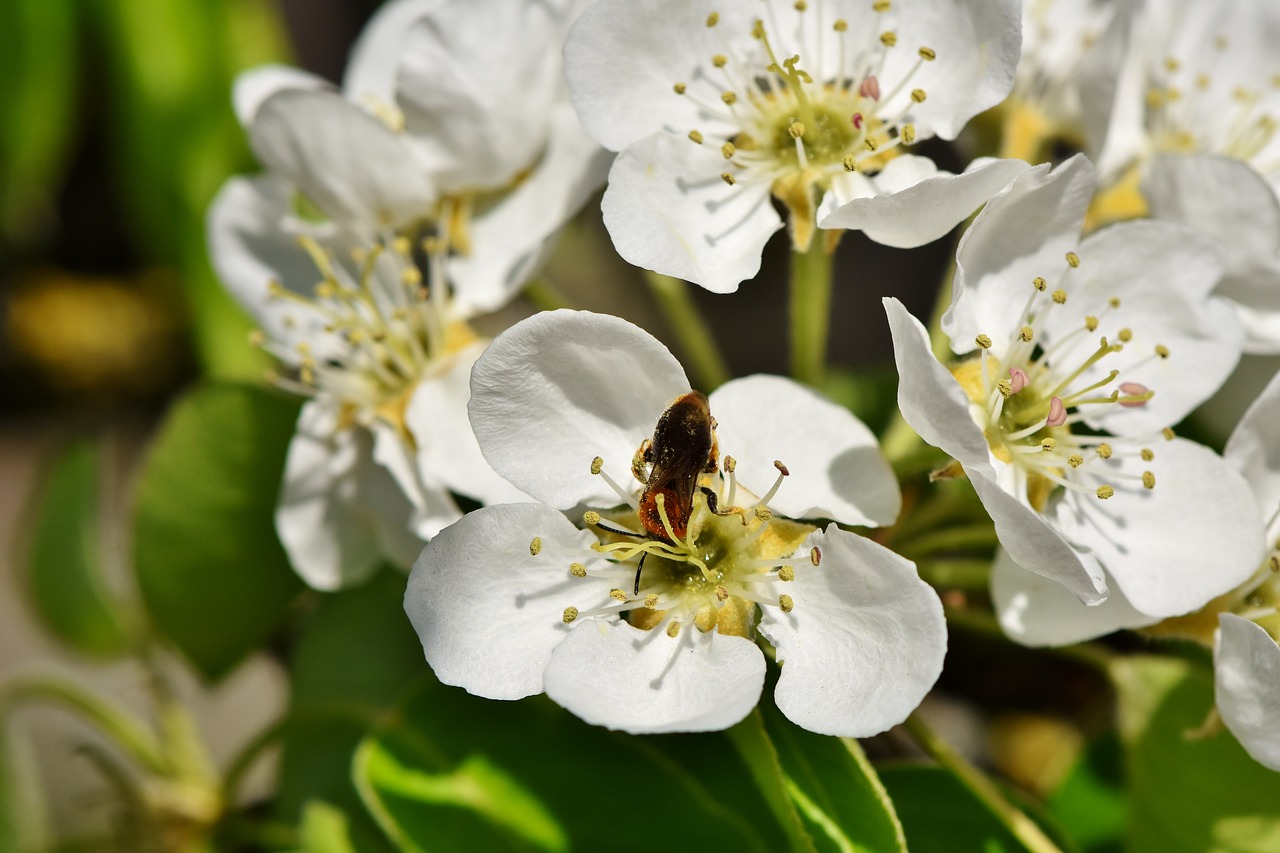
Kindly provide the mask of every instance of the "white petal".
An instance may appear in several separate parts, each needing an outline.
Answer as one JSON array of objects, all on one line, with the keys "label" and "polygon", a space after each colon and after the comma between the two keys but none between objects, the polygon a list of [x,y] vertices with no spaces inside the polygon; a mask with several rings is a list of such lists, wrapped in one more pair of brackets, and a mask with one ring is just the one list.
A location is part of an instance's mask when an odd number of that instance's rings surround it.
[{"label": "white petal", "polygon": [[[1003,101],[1012,89],[1021,46],[1021,3],[1016,0],[988,0],[978,3],[955,0],[916,0],[900,6],[895,28],[901,46],[892,51],[881,79],[892,82],[917,62],[916,50],[923,45],[935,49],[937,60],[923,63],[900,98],[904,101],[910,88],[924,88],[929,98],[912,110],[923,130],[953,140],[971,117]],[[895,107],[890,100],[885,107]]]},{"label": "white petal", "polygon": [[[1065,537],[1092,552],[1137,611],[1163,618],[1190,612],[1243,583],[1261,563],[1263,554],[1263,523],[1249,486],[1235,469],[1209,449],[1184,439],[1153,443],[1154,459],[1151,463],[1118,454],[1106,464],[1115,474],[1116,496],[1104,502],[1091,495],[1069,493],[1059,504],[1055,520]],[[1155,472],[1156,486],[1151,491],[1118,478],[1123,475],[1138,476],[1145,468]]]},{"label": "white petal", "polygon": [[[692,99],[675,94],[672,87],[679,82],[693,84],[700,79],[711,79],[710,57],[725,50],[725,39],[743,41],[755,11],[742,3],[714,3],[709,0],[656,0],[640,4],[631,0],[599,0],[584,10],[572,28],[564,47],[564,67],[573,103],[588,132],[604,146],[617,152],[661,129],[682,135],[697,127],[710,136],[731,137],[735,129],[702,113]],[[707,16],[715,10],[721,17],[715,29],[706,27]]]},{"label": "white petal", "polygon": [[[378,420],[370,427],[373,438],[373,460],[390,474],[393,480],[413,507],[413,513],[408,525],[389,528],[393,533],[406,534],[408,530],[417,533],[418,540],[406,539],[404,535],[391,536],[381,535],[379,540],[397,548],[384,552],[396,559],[397,564],[408,567],[421,549],[421,543],[461,517],[461,513],[448,492],[441,487],[422,482],[412,450],[402,438],[398,429]],[[387,514],[377,500],[369,500],[374,517],[385,519]],[[379,530],[388,529],[387,525],[382,525]]]},{"label": "white petal", "polygon": [[711,410],[718,423],[717,434],[721,455],[732,455],[737,462],[736,476],[739,482],[758,497],[765,494],[779,474],[772,461],[781,460],[791,473],[769,506],[792,518],[832,518],[847,524],[874,526],[892,524],[902,504],[896,477],[881,454],[874,434],[847,410],[808,388],[783,377],[759,375],[730,381],[710,395]]},{"label": "white petal", "polygon": [[1264,516],[1269,518],[1280,506],[1280,373],[1277,373],[1243,416],[1227,442],[1224,456],[1248,481]]},{"label": "white petal", "polygon": [[674,398],[691,389],[682,368],[665,346],[639,328],[614,316],[561,310],[541,313],[515,325],[497,338],[473,367],[469,410],[471,423],[484,456],[499,473],[522,491],[563,510],[584,502],[613,506],[619,502],[617,495],[589,471],[592,459],[599,454],[613,477],[626,483],[633,454],[643,439],[650,437],[659,417]]},{"label": "white petal", "polygon": [[942,329],[950,336],[954,352],[967,353],[976,349],[975,337],[987,333],[1000,346],[1015,329],[1035,277],[1040,276],[1052,283],[1066,269],[1065,252],[1078,248],[1084,216],[1095,185],[1095,173],[1089,161],[1078,154],[1050,172],[1047,164],[1031,168],[989,201],[963,236],[958,251],[952,303],[943,318]]},{"label": "white petal", "polygon": [[898,248],[912,248],[926,244],[943,236],[1030,166],[1020,160],[985,159],[974,161],[960,176],[923,167],[920,161],[933,165],[927,158],[907,155],[892,159],[879,174],[868,179],[876,194],[868,198],[856,198],[843,203],[828,193],[819,214],[819,226],[825,229],[841,228],[862,231],[875,242]]},{"label": "white petal", "polygon": [[[1114,342],[1125,328],[1132,334],[1123,351],[1106,356],[1083,373],[1072,387],[1081,388],[1105,379],[1111,370],[1120,369],[1120,382],[1138,382],[1155,391],[1155,396],[1142,407],[1096,406],[1084,410],[1089,426],[1116,434],[1136,434],[1154,431],[1179,422],[1220,387],[1238,362],[1244,334],[1231,308],[1222,300],[1207,298],[1223,272],[1221,257],[1215,246],[1183,226],[1155,221],[1137,221],[1117,224],[1090,235],[1080,246],[1081,265],[1059,281],[1069,300],[1063,307],[1051,306],[1044,311],[1045,345],[1079,331],[1087,314],[1103,318],[1095,334],[1077,338],[1077,343],[1057,356],[1063,373],[1072,371],[1096,349],[1101,335]],[[1161,344],[1170,350],[1167,358],[1152,357]],[[1108,304],[1112,297],[1120,299],[1119,308]]]},{"label": "white petal", "polygon": [[479,342],[456,354],[442,372],[422,378],[406,409],[405,422],[415,439],[419,471],[424,483],[442,483],[453,491],[488,504],[526,501],[530,499],[496,473],[482,455],[468,419],[467,406],[470,396],[470,377],[473,364],[485,348],[485,343]]},{"label": "white petal", "polygon": [[755,707],[763,686],[765,663],[761,651],[749,640],[712,632],[705,635],[688,625],[674,640],[661,630],[643,631],[625,623],[592,619],[575,628],[554,651],[544,674],[547,696],[587,722],[635,734],[723,730],[737,723]]},{"label": "white petal", "polygon": [[1086,605],[1059,583],[1020,568],[1004,550],[999,549],[991,575],[991,594],[1001,627],[1010,638],[1024,645],[1033,647],[1069,645],[1105,635],[1121,629],[1142,627],[1160,620],[1135,610],[1118,587],[1112,585],[1108,597],[1098,605]]},{"label": "white petal", "polygon": [[999,542],[1018,565],[1061,585],[1084,604],[1097,604],[1106,597],[1108,590],[1106,578],[1099,563],[1088,550],[1074,545],[1056,525],[1004,489],[997,481],[974,469],[967,469],[968,478],[994,523]]},{"label": "white petal", "polygon": [[396,103],[395,81],[397,68],[405,54],[408,30],[415,21],[441,4],[445,0],[389,0],[380,6],[362,30],[351,50],[343,81],[343,87],[348,97],[360,104],[369,99],[380,105],[393,107]]},{"label": "white petal", "polygon": [[969,413],[969,403],[961,387],[932,354],[927,331],[895,297],[885,297],[883,301],[891,330],[896,364],[899,375],[898,406],[908,423],[928,443],[943,450],[969,469],[991,473],[988,447],[985,439]]},{"label": "white petal", "polygon": [[259,107],[269,97],[277,92],[290,89],[304,89],[330,91],[334,88],[328,81],[304,70],[284,65],[270,64],[251,69],[238,75],[234,81],[232,98],[234,111],[241,126],[247,130],[251,127]]},{"label": "white petal", "polygon": [[632,264],[690,281],[716,293],[734,292],[742,281],[753,278],[759,270],[761,253],[770,235],[781,227],[781,220],[772,206],[769,185],[758,179],[728,186],[720,176],[729,167],[717,148],[697,145],[685,137],[661,132],[634,143],[619,154],[610,171],[608,187],[602,201],[603,218],[619,254]]},{"label": "white petal", "polygon": [[1220,633],[1217,639],[1214,658],[1216,704],[1227,727],[1254,759],[1270,769],[1280,772],[1280,648],[1262,626],[1232,614],[1220,614]]},{"label": "white petal", "polygon": [[1260,315],[1250,324],[1256,331],[1249,341],[1250,350],[1263,352],[1280,350],[1280,259],[1280,201],[1268,180],[1245,162],[1212,154],[1160,155],[1151,161],[1141,187],[1154,217],[1186,224],[1213,240],[1222,250],[1227,261],[1227,272],[1218,292],[1252,315]]},{"label": "white petal", "polygon": [[[276,519],[277,532],[295,570],[313,589],[332,590],[363,581],[371,575],[384,554],[393,558],[404,554],[388,553],[383,546],[403,541],[415,511],[387,471],[373,462],[373,439],[364,429],[338,429],[335,408],[312,400],[303,407],[287,455]],[[418,540],[414,552],[422,546]]]},{"label": "white petal", "polygon": [[[543,672],[555,647],[570,633],[563,619],[564,608],[575,603],[590,580],[574,578],[567,568],[575,560],[591,566],[595,555],[588,549],[595,537],[574,527],[563,515],[541,504],[513,504],[477,509],[440,533],[422,552],[412,570],[405,595],[405,609],[422,643],[427,661],[443,683],[462,687],[474,695],[495,699],[516,699],[543,692]],[[542,550],[534,557],[529,546],[534,537],[542,539]]]},{"label": "white petal", "polygon": [[547,147],[533,172],[511,191],[501,196],[492,206],[477,212],[469,227],[473,253],[451,260],[450,277],[455,286],[455,300],[461,311],[478,313],[495,310],[505,304],[536,274],[560,229],[604,182],[613,158],[585,134],[569,104],[558,104],[550,115],[550,134]]},{"label": "white petal", "polygon": [[776,646],[781,675],[774,695],[778,708],[796,724],[817,733],[853,737],[869,737],[902,722],[929,692],[941,671],[948,638],[941,604],[934,590],[918,578],[914,564],[874,542],[831,525],[823,532],[814,532],[804,546],[821,548],[821,565],[796,565],[795,580],[778,586],[793,599],[794,609],[788,614],[775,607],[764,607],[759,630]]},{"label": "white petal", "polygon": [[336,93],[294,89],[275,93],[260,105],[251,128],[250,143],[262,164],[294,183],[315,206],[332,219],[369,229],[407,224],[427,214],[434,199],[434,191],[415,161],[403,137]]},{"label": "white petal", "polygon": [[534,163],[547,142],[547,118],[554,104],[564,97],[558,48],[569,25],[548,3],[512,3],[508,0],[454,0],[438,4],[408,29],[397,75],[397,90],[410,135],[429,152],[426,161],[440,168],[435,176],[443,191],[501,188]]}]

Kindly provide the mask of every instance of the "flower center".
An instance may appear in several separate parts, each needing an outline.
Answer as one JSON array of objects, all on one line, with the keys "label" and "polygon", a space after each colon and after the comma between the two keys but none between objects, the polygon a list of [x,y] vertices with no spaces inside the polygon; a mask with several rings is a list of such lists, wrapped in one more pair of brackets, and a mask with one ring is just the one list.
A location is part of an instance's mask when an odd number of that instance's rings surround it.
[{"label": "flower center", "polygon": [[[1124,438],[1077,432],[1075,427],[1105,407],[1141,407],[1156,393],[1140,383],[1127,379],[1150,361],[1169,357],[1169,348],[1155,343],[1148,357],[1110,371],[1098,380],[1095,367],[1143,338],[1128,327],[1119,327],[1090,347],[1089,339],[1108,323],[1110,313],[1121,307],[1119,298],[1111,298],[1103,314],[1086,316],[1083,322],[1054,341],[1047,340],[1044,329],[1052,313],[1066,310],[1067,292],[1063,287],[1050,291],[1045,278],[1037,277],[1010,338],[999,342],[984,333],[977,336],[978,356],[955,365],[951,371],[969,397],[971,415],[983,432],[993,457],[1015,466],[1018,486],[1031,506],[1042,512],[1051,494],[1060,488],[1089,493],[1104,501],[1131,484],[1148,490],[1155,488],[1156,474],[1148,469],[1137,475],[1115,471],[1115,462],[1132,456],[1152,463],[1156,452],[1149,445],[1161,436],[1171,440],[1173,431]],[[1081,265],[1078,254],[1068,252],[1066,280]]]},{"label": "flower center", "polygon": [[[890,52],[899,46],[896,33],[886,25],[855,33],[842,18],[823,24],[821,3],[798,2],[785,4],[767,0],[764,17],[753,20],[749,33],[723,32],[723,50],[709,57],[710,66],[700,66],[691,80],[674,83],[675,94],[694,100],[703,116],[737,129],[716,140],[695,128],[687,134],[695,144],[718,146],[727,163],[722,178],[729,185],[765,182],[796,216],[813,218],[813,189],[828,189],[832,176],[843,171],[878,171],[900,146],[913,144],[917,134],[909,113],[928,96],[922,88],[911,89],[908,97],[901,97],[922,64],[936,59],[935,50],[920,45],[917,60],[897,81],[880,81]],[[890,0],[877,0],[872,5],[880,20],[891,8]],[[713,12],[706,21],[707,28],[720,28],[720,15]],[[782,27],[783,16],[795,16]]]},{"label": "flower center", "polygon": [[444,249],[431,237],[422,244],[430,258],[431,282],[424,285],[411,240],[403,236],[356,251],[342,260],[308,236],[298,240],[311,257],[322,278],[309,295],[273,281],[269,285],[269,298],[297,308],[284,315],[284,326],[307,332],[290,347],[255,331],[252,341],[287,364],[296,365],[296,376],[269,375],[274,385],[298,394],[329,398],[343,404],[347,417],[365,424],[377,416],[404,430],[403,416],[411,394],[421,377],[448,363],[449,358],[477,338],[464,322],[452,318],[444,276]]},{"label": "flower center", "polygon": [[787,474],[780,464],[778,480],[764,498],[757,500],[736,484],[734,459],[726,456],[723,468],[699,479],[715,496],[714,504],[702,490],[696,492],[685,536],[676,536],[661,495],[657,507],[669,534],[667,542],[645,534],[639,520],[637,500],[605,473],[598,457],[591,469],[606,480],[626,503],[619,509],[585,512],[584,523],[600,537],[591,550],[608,558],[606,566],[589,570],[582,561],[570,564],[570,575],[589,581],[587,597],[600,602],[592,608],[565,607],[563,619],[567,623],[586,616],[620,614],[636,627],[677,637],[688,624],[705,633],[717,628],[721,633],[751,638],[757,621],[757,606],[775,606],[788,613],[795,604],[784,589],[799,570],[815,570],[821,559],[817,548],[801,553],[802,542],[815,529],[811,526],[775,516],[766,506]]}]

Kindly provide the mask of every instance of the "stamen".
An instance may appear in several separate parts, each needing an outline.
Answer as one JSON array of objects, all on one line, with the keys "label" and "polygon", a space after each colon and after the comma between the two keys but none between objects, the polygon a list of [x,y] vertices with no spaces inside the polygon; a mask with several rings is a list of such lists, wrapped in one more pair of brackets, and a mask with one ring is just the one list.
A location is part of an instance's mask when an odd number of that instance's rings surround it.
[{"label": "stamen", "polygon": [[536,556],[542,551],[542,542],[541,538],[535,536],[531,541],[529,548],[530,554],[532,556]]},{"label": "stamen", "polygon": [[1046,419],[1046,424],[1051,427],[1058,427],[1064,424],[1067,416],[1065,404],[1059,396],[1054,396],[1050,398],[1049,413]]}]

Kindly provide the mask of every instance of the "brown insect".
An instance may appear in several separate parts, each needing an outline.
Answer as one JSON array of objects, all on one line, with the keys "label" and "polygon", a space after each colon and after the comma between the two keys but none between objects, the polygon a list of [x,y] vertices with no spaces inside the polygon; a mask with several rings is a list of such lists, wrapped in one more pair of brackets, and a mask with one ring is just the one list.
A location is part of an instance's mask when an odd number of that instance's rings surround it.
[{"label": "brown insect", "polygon": [[[645,483],[639,502],[638,514],[640,522],[651,537],[664,541],[672,541],[658,507],[658,497],[662,496],[663,507],[672,533],[682,541],[686,536],[701,473],[715,473],[718,463],[718,449],[715,434],[715,420],[711,415],[707,398],[702,392],[692,391],[676,399],[663,413],[657,422],[652,440],[643,441],[633,460],[632,469],[634,475]],[[715,492],[703,486],[710,510],[716,511]]]}]

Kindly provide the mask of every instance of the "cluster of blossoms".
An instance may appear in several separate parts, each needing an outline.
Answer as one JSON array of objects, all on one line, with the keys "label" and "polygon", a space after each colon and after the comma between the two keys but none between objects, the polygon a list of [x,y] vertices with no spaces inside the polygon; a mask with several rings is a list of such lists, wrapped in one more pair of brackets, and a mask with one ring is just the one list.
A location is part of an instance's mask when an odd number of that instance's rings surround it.
[{"label": "cluster of blossoms", "polygon": [[[1231,377],[1243,352],[1280,350],[1280,143],[1274,142],[1277,78],[1261,72],[1280,8],[1259,0],[1212,7],[1187,0],[1148,0],[1142,7],[1085,0],[595,0],[394,0],[377,15],[355,49],[342,92],[302,72],[272,66],[241,78],[234,102],[265,174],[229,181],[208,217],[217,271],[263,327],[257,341],[287,368],[274,382],[307,396],[286,466],[276,526],[298,572],[321,590],[361,580],[384,558],[412,568],[404,604],[437,678],[481,696],[510,700],[542,692],[587,721],[633,732],[698,731],[731,727],[758,703],[769,658],[780,666],[774,702],[796,724],[826,734],[869,736],[904,721],[938,679],[947,642],[941,603],[911,562],[846,527],[893,525],[901,509],[898,484],[871,431],[844,408],[787,378],[752,375],[701,395],[663,344],[620,318],[565,310],[540,314],[485,342],[468,321],[509,301],[540,267],[558,230],[606,179],[602,216],[618,252],[631,263],[726,293],[753,276],[785,209],[794,251],[831,253],[842,229],[900,249],[936,240],[981,207],[959,245],[950,306],[931,335],[894,297],[884,299],[899,376],[898,409],[919,436],[955,459],[934,476],[968,479],[1001,541],[992,569],[991,598],[1005,633],[1028,646],[1073,643],[1124,628],[1189,633],[1209,615],[1221,626],[1196,637],[1216,648],[1219,705],[1226,724],[1260,762],[1280,770],[1280,431],[1280,379],[1248,411],[1222,456],[1172,431]],[[1005,158],[980,158],[953,175],[914,145],[957,138],[972,118],[1001,104]],[[1069,140],[1093,157],[1030,165],[1056,141]],[[520,40],[493,37],[500,18]],[[464,516],[457,495],[483,505]],[[945,333],[952,357],[934,358]]]}]

